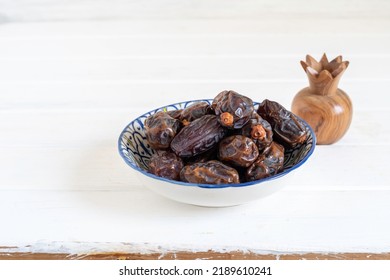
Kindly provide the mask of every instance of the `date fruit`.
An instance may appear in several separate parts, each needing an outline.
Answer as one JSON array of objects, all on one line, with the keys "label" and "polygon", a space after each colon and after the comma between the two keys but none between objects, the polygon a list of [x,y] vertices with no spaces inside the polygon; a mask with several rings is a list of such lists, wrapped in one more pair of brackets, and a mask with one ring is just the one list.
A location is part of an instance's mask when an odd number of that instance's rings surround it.
[{"label": "date fruit", "polygon": [[213,101],[211,106],[215,113],[218,118],[219,122],[224,126],[230,129],[240,129],[248,122],[251,117],[254,110],[253,101],[249,98],[231,90],[227,91],[223,91],[216,96]]},{"label": "date fruit", "polygon": [[274,135],[276,140],[282,144],[290,147],[294,147],[298,145],[303,143],[307,138],[307,129],[303,122],[295,115],[276,102],[265,99],[259,106],[258,111],[259,115],[270,123],[273,129]]},{"label": "date fruit", "polygon": [[176,135],[181,125],[179,120],[175,119],[170,116],[165,112],[158,112],[148,117],[145,121],[145,134],[148,142],[150,146],[154,149],[165,149],[169,148],[172,140]]},{"label": "date fruit", "polygon": [[262,154],[258,158],[245,172],[245,177],[246,181],[252,181],[257,180],[271,176],[276,174],[283,169],[284,157],[284,147],[274,141],[273,141],[269,148]]},{"label": "date fruit", "polygon": [[175,136],[171,143],[171,148],[178,156],[183,157],[192,157],[198,155],[211,149],[216,146],[219,142],[226,134],[226,129],[219,124],[215,115],[206,115],[193,121],[186,126],[182,128],[180,132]]},{"label": "date fruit", "polygon": [[173,180],[180,180],[180,173],[183,167],[184,167],[183,160],[174,153],[172,152],[165,151],[159,154],[157,153],[152,156],[149,163],[149,172],[155,175],[165,178]]},{"label": "date fruit", "polygon": [[206,162],[212,160],[217,160],[217,148],[218,148],[217,146],[205,152],[200,154],[193,157],[189,157],[184,159],[185,164],[188,165],[195,163]]},{"label": "date fruit", "polygon": [[182,110],[179,119],[184,123],[182,124],[186,125],[190,122],[203,116],[209,114],[211,114],[212,111],[210,105],[206,102],[197,102]]},{"label": "date fruit", "polygon": [[271,125],[259,115],[255,112],[254,112],[251,119],[249,121],[242,129],[241,132],[242,135],[249,137],[255,142],[258,148],[260,153],[266,149],[272,142],[273,138],[273,134]]},{"label": "date fruit", "polygon": [[201,163],[193,163],[195,164],[185,166],[180,173],[180,177],[182,181],[193,183],[204,184],[226,184],[239,183],[239,177],[238,173],[235,169],[215,160],[212,160],[207,162]]},{"label": "date fruit", "polygon": [[308,138],[308,128],[301,119],[276,102],[265,99],[256,110],[251,99],[231,90],[226,90],[219,93],[211,103],[203,101],[189,103],[187,108],[158,112],[146,119],[144,124],[146,139],[150,146],[155,152],[150,159],[148,172],[164,178],[200,184],[227,184],[259,180],[277,174],[283,170],[285,148],[288,154],[292,153],[291,149],[299,148]]},{"label": "date fruit", "polygon": [[255,161],[259,155],[259,150],[255,143],[249,138],[245,136],[241,135],[233,135],[223,139],[219,144],[219,151],[218,156],[221,161],[241,167],[247,167],[251,165]]},{"label": "date fruit", "polygon": [[170,116],[175,119],[180,119],[181,114],[183,110],[184,109],[178,109],[176,110],[166,111],[166,113]]}]

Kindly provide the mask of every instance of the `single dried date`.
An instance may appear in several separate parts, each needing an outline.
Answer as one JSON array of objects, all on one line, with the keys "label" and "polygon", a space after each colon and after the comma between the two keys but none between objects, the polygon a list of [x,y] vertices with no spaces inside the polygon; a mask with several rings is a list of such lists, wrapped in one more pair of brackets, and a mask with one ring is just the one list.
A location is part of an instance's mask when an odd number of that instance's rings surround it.
[{"label": "single dried date", "polygon": [[186,126],[182,128],[180,132],[175,136],[171,143],[171,148],[178,156],[185,157],[192,157],[198,155],[211,149],[216,146],[221,139],[226,135],[226,129],[219,124],[215,115],[206,115],[193,121]]},{"label": "single dried date", "polygon": [[300,144],[304,143],[307,138],[307,129],[304,123],[295,115],[276,102],[265,99],[259,106],[258,111],[259,115],[270,123],[273,129],[274,135],[276,140],[282,144],[290,147],[294,147]]},{"label": "single dried date", "polygon": [[182,110],[179,119],[184,123],[182,124],[186,125],[190,122],[203,116],[212,113],[211,107],[210,106],[207,102],[203,101],[202,102],[198,102],[194,103]]},{"label": "single dried date", "polygon": [[216,96],[213,101],[211,106],[215,113],[218,117],[219,122],[224,126],[230,129],[239,129],[243,127],[249,120],[251,116],[254,111],[253,101],[249,98],[231,90],[227,91],[223,91]]},{"label": "single dried date", "polygon": [[255,143],[249,138],[245,136],[241,135],[233,135],[223,139],[219,144],[219,151],[218,156],[221,161],[235,165],[235,166],[246,167],[250,166],[257,158],[259,155],[259,151]]},{"label": "single dried date", "polygon": [[164,152],[154,154],[151,158],[149,164],[149,172],[155,175],[165,178],[173,180],[180,180],[180,173],[183,167],[184,167],[183,160],[174,153],[173,152],[163,151]]},{"label": "single dried date", "polygon": [[166,111],[166,113],[170,116],[175,119],[180,119],[181,114],[183,110],[184,109],[178,109],[176,110]]},{"label": "single dried date", "polygon": [[273,138],[273,134],[271,125],[258,114],[254,112],[251,118],[248,122],[242,129],[240,133],[245,136],[250,137],[256,144],[258,148],[260,153],[266,149],[272,142]]},{"label": "single dried date", "polygon": [[284,147],[274,141],[273,141],[267,150],[262,154],[258,158],[245,172],[245,177],[246,181],[252,181],[257,180],[271,176],[276,174],[283,169],[284,159]]},{"label": "single dried date", "polygon": [[148,117],[145,121],[145,132],[146,138],[150,146],[154,149],[164,149],[169,148],[170,144],[172,140],[176,135],[181,125],[179,120],[175,119],[170,116],[165,112],[160,111]]},{"label": "single dried date", "polygon": [[182,181],[193,183],[204,184],[228,184],[239,183],[239,177],[238,173],[235,169],[215,160],[212,160],[207,162],[195,163],[194,164],[185,166],[180,173],[180,177]]}]

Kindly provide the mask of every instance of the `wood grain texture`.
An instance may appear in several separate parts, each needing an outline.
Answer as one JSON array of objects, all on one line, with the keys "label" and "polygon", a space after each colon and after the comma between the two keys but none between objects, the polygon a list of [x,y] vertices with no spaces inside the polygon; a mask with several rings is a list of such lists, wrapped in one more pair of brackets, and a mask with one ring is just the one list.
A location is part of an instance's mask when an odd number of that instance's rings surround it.
[{"label": "wood grain texture", "polygon": [[347,93],[338,88],[341,77],[349,65],[349,61],[343,61],[341,55],[330,61],[324,53],[321,60],[317,61],[309,55],[306,56],[306,62],[301,60],[301,64],[307,75],[309,82],[309,86],[299,91],[293,99],[291,108],[292,112],[296,114],[308,122],[315,132],[317,144],[333,144],[342,138],[349,128],[352,120],[353,110],[352,102]]},{"label": "wood grain texture", "polygon": [[305,88],[298,92],[292,102],[292,112],[304,119],[313,129],[316,135],[317,143],[319,145],[327,145],[332,144],[340,140],[348,130],[352,121],[353,111],[352,101],[344,91],[338,89],[333,95],[322,95],[314,94],[310,88]]}]

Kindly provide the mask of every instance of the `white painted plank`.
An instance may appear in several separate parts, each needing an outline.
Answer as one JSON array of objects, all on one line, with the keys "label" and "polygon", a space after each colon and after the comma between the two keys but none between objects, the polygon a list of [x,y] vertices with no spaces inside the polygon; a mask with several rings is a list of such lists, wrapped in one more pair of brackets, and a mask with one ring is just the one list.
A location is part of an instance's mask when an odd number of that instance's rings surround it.
[{"label": "white painted plank", "polygon": [[0,189],[5,190],[61,190],[65,191],[72,190],[102,190],[110,192],[117,190],[127,190],[141,186],[132,169],[126,165],[120,157],[114,140],[111,144],[111,148],[107,148],[107,143],[102,147],[102,141],[90,144],[90,148],[77,149],[65,148],[54,149],[48,148],[20,149],[9,149],[6,151],[1,151],[1,158],[0,166],[5,168],[1,171],[0,178],[1,183]]},{"label": "white painted plank", "polygon": [[[199,19],[183,20],[171,19],[157,20],[153,18],[140,20],[117,20],[107,21],[91,20],[85,21],[81,20],[45,22],[12,23],[0,24],[0,38],[28,38],[32,39],[34,38],[93,37],[95,36],[107,38],[126,37],[130,36],[143,37],[157,37],[199,35],[220,36],[264,34],[295,34],[301,37],[304,35],[346,35],[346,36],[366,34],[368,36],[375,34],[388,34],[390,26],[390,22],[389,18],[358,17],[354,19],[346,18],[314,18],[307,18],[300,16],[296,18],[281,17],[283,18],[263,18],[259,17],[254,19]],[[334,43],[342,47],[344,39],[339,42]]]},{"label": "white painted plank", "polygon": [[[231,57],[241,58],[272,57],[289,57],[298,60],[304,60],[307,53],[318,59],[326,52],[330,58],[343,54],[344,58],[353,62],[356,56],[369,56],[373,60],[390,55],[390,34],[306,34],[242,34],[236,33],[227,35],[223,34],[184,34],[147,36],[143,34],[136,36],[92,36],[88,34],[81,35],[51,37],[48,31],[48,37],[41,37],[43,32],[37,29],[35,37],[18,37],[14,38],[0,37],[0,60],[7,59],[23,60],[38,59],[91,58],[95,59],[120,58],[169,58],[173,59],[177,57],[221,57],[227,59]],[[335,45],[334,41],[343,42]]]},{"label": "white painted plank", "polygon": [[99,111],[72,111],[68,110],[60,112],[32,110],[33,111],[11,113],[0,113],[1,118],[0,127],[2,134],[0,142],[0,146],[4,147],[19,147],[43,149],[75,149],[87,148],[91,145],[97,144],[104,147],[109,147],[116,144],[115,142],[119,136],[124,127],[137,116],[142,114],[140,112],[134,116],[132,110],[126,111],[114,112],[101,110]]},{"label": "white painted plank", "polygon": [[[234,81],[230,80],[222,81],[217,80],[192,82],[188,81],[175,82],[171,81],[154,82],[146,81],[142,82],[126,81],[63,82],[19,83],[0,83],[0,111],[14,112],[43,110],[48,111],[59,111],[68,110],[72,111],[97,110],[118,112],[123,110],[129,112],[129,119],[150,110],[166,105],[186,100],[205,99],[211,99],[224,89],[232,89],[259,102],[266,98],[280,102],[284,107],[289,108],[296,93],[301,89],[309,85],[304,72],[296,66],[295,71],[300,72],[301,79],[289,82],[283,81]],[[342,78],[339,87],[348,93],[353,103],[355,111],[388,111],[390,104],[384,93],[390,86],[390,81],[349,81]],[[154,98],[159,95],[163,98]]]},{"label": "white painted plank", "polygon": [[[191,82],[216,80],[223,81],[260,81],[264,80],[277,81],[293,81],[297,79],[301,79],[304,74],[299,63],[300,58],[285,57],[240,58],[200,57],[189,57],[185,58],[152,58],[148,59],[140,58],[118,58],[96,59],[81,58],[14,60],[2,60],[0,70],[0,83],[35,83],[45,81],[73,82],[78,81],[88,82],[103,81],[131,81],[153,82],[176,81],[191,81]],[[355,57],[344,77],[344,81],[376,81],[389,80],[388,66],[390,62],[390,57],[383,57],[379,60],[363,56]],[[362,71],[362,69],[370,69],[370,71]]]},{"label": "white painted plank", "polygon": [[108,0],[64,1],[58,0],[54,1],[46,0],[21,0],[17,1],[2,0],[2,21],[35,21],[89,19],[146,19],[150,18],[167,19],[188,19],[207,18],[216,19],[232,18],[236,19],[257,18],[296,18],[301,17],[313,19],[320,18],[330,19],[337,18],[371,18],[373,14],[378,18],[388,18],[390,7],[388,2],[383,0],[375,0],[367,1],[361,0],[351,2],[347,0],[331,1],[316,1],[300,0],[290,4],[282,0],[270,1],[244,0],[239,2],[232,0],[196,0],[184,1],[172,0],[143,2],[145,1]]},{"label": "white painted plank", "polygon": [[[12,226],[5,226],[0,233],[2,244],[11,246],[32,245],[38,251],[40,246],[49,250],[48,245],[64,242],[66,247],[67,242],[81,242],[79,246],[73,248],[72,253],[80,253],[84,248],[82,242],[105,242],[134,244],[139,251],[144,252],[150,247],[158,245],[161,251],[172,250],[184,250],[193,251],[213,249],[217,251],[230,250],[248,250],[261,253],[267,251],[276,252],[385,252],[390,250],[390,206],[388,202],[390,198],[390,191],[339,191],[311,192],[281,191],[269,197],[246,205],[227,208],[203,208],[172,202],[146,191],[136,192],[130,190],[121,192],[77,191],[0,191],[0,211],[3,224]],[[99,251],[98,243],[93,251]],[[106,245],[99,250],[107,249]]]}]

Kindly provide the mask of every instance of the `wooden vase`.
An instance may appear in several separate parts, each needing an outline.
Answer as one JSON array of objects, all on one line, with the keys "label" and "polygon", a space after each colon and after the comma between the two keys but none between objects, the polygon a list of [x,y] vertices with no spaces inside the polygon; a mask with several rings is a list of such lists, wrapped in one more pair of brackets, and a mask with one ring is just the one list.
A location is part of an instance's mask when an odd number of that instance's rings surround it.
[{"label": "wooden vase", "polygon": [[338,88],[339,80],[350,63],[347,61],[342,61],[342,57],[339,56],[329,62],[325,53],[319,62],[307,54],[306,62],[302,61],[300,62],[307,75],[309,80],[309,86],[299,91],[294,98],[292,104],[292,112],[304,119],[314,130],[317,140],[317,144],[332,144],[342,138],[347,131],[350,125],[352,119],[353,109],[351,100],[345,92]]}]

